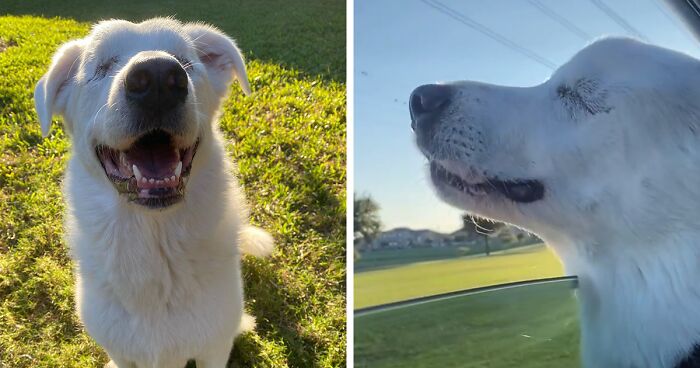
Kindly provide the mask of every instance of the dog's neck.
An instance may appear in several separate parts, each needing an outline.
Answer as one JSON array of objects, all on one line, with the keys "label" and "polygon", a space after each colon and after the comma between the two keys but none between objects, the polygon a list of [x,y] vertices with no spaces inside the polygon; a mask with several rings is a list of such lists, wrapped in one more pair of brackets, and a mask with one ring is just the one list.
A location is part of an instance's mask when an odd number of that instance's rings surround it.
[{"label": "dog's neck", "polygon": [[693,358],[695,346],[700,343],[700,249],[696,243],[698,234],[679,234],[650,245],[640,241],[635,244],[621,244],[592,242],[587,244],[582,242],[565,244],[552,243],[561,256],[568,273],[579,275],[579,293],[582,336],[582,356],[586,367],[681,367]]}]

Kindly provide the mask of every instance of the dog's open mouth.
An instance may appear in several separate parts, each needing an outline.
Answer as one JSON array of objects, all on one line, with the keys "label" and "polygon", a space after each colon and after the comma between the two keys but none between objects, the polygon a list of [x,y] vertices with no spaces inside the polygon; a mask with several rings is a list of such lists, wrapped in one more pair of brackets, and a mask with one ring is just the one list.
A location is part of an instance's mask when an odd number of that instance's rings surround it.
[{"label": "dog's open mouth", "polygon": [[160,130],[155,130],[142,136],[126,150],[119,150],[103,145],[96,146],[96,152],[107,176],[120,194],[127,195],[130,201],[152,208],[165,208],[182,200],[194,157],[198,146],[199,140],[189,147],[177,147],[172,136],[167,132]]},{"label": "dog's open mouth", "polygon": [[430,168],[432,179],[446,184],[462,192],[473,196],[484,195],[491,193],[499,193],[515,202],[522,203],[528,203],[543,199],[545,189],[543,184],[540,181],[531,179],[524,179],[502,180],[494,178],[490,178],[478,183],[470,183],[461,178],[460,176],[449,171],[441,165],[435,162],[431,162]]}]

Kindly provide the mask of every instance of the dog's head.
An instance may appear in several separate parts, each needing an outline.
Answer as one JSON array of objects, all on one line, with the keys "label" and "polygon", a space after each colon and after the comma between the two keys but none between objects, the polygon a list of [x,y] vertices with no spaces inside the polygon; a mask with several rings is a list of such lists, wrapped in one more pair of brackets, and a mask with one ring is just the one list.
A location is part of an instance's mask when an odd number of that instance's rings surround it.
[{"label": "dog's head", "polygon": [[35,103],[44,136],[49,133],[52,115],[63,115],[66,129],[73,140],[75,156],[94,174],[111,182],[116,190],[134,203],[152,208],[162,208],[175,204],[183,198],[198,146],[211,138],[212,122],[235,76],[245,93],[250,93],[243,58],[233,40],[214,28],[203,24],[183,24],[171,19],[152,19],[138,24],[122,20],[111,20],[98,23],[87,37],[64,44],[54,55],[52,65],[36,86]]},{"label": "dog's head", "polygon": [[[478,215],[521,226],[552,240],[590,239],[601,234],[649,234],[643,227],[653,227],[661,234],[672,230],[658,224],[659,216],[675,216],[700,208],[700,192],[695,181],[700,163],[699,140],[700,107],[698,90],[700,62],[685,55],[628,39],[610,38],[597,41],[582,50],[541,85],[527,88],[504,87],[473,82],[460,82],[419,86],[410,96],[412,124],[418,147],[429,160],[431,180],[439,195],[449,203]],[[594,239],[593,242],[604,243],[612,239]]]}]

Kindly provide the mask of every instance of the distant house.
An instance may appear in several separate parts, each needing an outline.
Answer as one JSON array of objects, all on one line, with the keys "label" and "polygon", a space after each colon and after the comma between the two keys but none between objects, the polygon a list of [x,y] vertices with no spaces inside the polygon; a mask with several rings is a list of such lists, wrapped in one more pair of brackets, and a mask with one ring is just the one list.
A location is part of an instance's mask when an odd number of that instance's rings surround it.
[{"label": "distant house", "polygon": [[432,248],[450,245],[452,240],[449,234],[444,234],[428,230],[415,230],[407,228],[397,228],[381,233],[373,241],[371,249],[400,249],[409,248],[432,247]]},{"label": "distant house", "polygon": [[[415,230],[402,227],[383,232],[377,235],[374,240],[368,248],[369,250],[390,249],[423,248],[437,248],[449,246],[461,246],[466,244],[481,243],[484,235],[460,229],[454,232],[446,234],[441,233],[430,230]],[[508,246],[505,244],[528,244],[537,238],[530,234],[514,227],[509,226],[501,229],[489,237],[501,239],[498,243],[502,246]]]}]

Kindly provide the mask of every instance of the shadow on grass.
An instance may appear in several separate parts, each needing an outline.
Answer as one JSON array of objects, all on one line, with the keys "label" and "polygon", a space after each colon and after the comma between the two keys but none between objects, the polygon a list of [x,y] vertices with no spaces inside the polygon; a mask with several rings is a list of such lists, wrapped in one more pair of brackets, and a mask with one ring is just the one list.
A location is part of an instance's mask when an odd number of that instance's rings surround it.
[{"label": "shadow on grass", "polygon": [[[249,257],[244,260],[244,279],[246,283],[247,309],[257,318],[258,324],[256,330],[259,340],[252,334],[244,334],[236,340],[228,367],[248,367],[258,362],[263,351],[260,341],[275,341],[282,340],[286,349],[283,353],[291,367],[311,367],[322,366],[316,353],[328,349],[328,342],[321,339],[311,331],[306,331],[304,325],[310,322],[303,319],[319,313],[319,302],[311,300],[320,297],[315,290],[284,286],[286,277],[295,277],[294,271],[282,275],[274,259],[270,262]],[[300,175],[288,177],[282,182],[302,194],[295,204],[295,210],[304,213],[304,217],[299,224],[298,232],[304,234],[318,234],[325,239],[342,239],[345,233],[345,206],[319,171],[304,170],[304,167],[311,167],[314,163],[301,160],[297,169]],[[290,248],[292,243],[301,241],[295,236],[283,236],[278,242],[278,247],[286,250]],[[324,273],[324,265],[328,260],[314,259],[308,267],[319,268],[318,272]],[[344,252],[327,251],[321,257],[344,257]],[[345,294],[344,282],[337,290],[337,294]],[[344,329],[344,325],[337,328],[339,332]],[[344,243],[339,248],[344,250]],[[303,308],[311,308],[313,312]]]},{"label": "shadow on grass", "polygon": [[[274,266],[268,263],[249,259],[246,263],[255,263],[254,272],[245,272],[246,286],[246,294],[254,297],[247,300],[247,307],[258,321],[256,330],[259,340],[252,334],[244,334],[237,338],[229,362],[229,367],[249,367],[259,363],[264,350],[262,345],[263,341],[283,341],[286,351],[282,352],[290,366],[311,367],[317,363],[314,352],[327,349],[317,339],[304,333],[301,327],[302,320],[297,307],[303,304],[304,295],[295,292],[293,288],[285,288],[279,285],[278,275]],[[249,270],[254,267],[245,267]]]},{"label": "shadow on grass", "polygon": [[188,0],[153,1],[133,0],[99,0],[88,2],[81,0],[54,1],[50,0],[3,0],[0,4],[0,15],[28,15],[70,18],[84,22],[95,22],[103,19],[120,18],[138,21],[157,16],[173,16],[182,21],[203,21],[213,24],[235,38],[246,57],[276,64],[301,71],[304,75],[344,83],[346,70],[345,60],[346,54],[345,14],[346,8],[344,0],[295,1],[281,0],[232,1],[222,0],[199,0],[195,2]]}]

